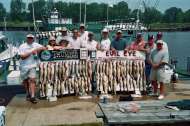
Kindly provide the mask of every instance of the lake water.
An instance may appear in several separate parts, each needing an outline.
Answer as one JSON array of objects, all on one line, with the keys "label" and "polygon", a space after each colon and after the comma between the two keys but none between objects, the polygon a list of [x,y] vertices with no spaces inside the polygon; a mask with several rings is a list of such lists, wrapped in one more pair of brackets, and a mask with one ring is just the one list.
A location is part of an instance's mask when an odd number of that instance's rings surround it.
[{"label": "lake water", "polygon": [[[190,32],[164,32],[163,40],[168,43],[169,51],[170,54],[170,58],[177,58],[178,62],[177,66],[181,69],[186,69],[187,65],[187,57],[189,57],[190,55]],[[25,40],[25,36],[30,32],[24,31],[5,31],[7,32],[2,32],[10,39],[8,40],[12,42],[16,45],[18,46]],[[100,38],[100,33],[96,33],[98,34],[95,34],[96,39],[99,40],[96,38]],[[147,36],[146,32],[144,35],[146,41]],[[150,34],[156,34],[156,32],[150,32]]]}]

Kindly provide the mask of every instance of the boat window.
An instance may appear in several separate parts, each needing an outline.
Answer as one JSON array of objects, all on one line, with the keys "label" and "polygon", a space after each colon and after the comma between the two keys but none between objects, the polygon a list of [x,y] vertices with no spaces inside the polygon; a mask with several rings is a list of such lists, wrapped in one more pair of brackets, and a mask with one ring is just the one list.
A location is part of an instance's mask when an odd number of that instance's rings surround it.
[{"label": "boat window", "polygon": [[3,40],[0,40],[0,53],[4,51],[8,48],[6,44]]}]

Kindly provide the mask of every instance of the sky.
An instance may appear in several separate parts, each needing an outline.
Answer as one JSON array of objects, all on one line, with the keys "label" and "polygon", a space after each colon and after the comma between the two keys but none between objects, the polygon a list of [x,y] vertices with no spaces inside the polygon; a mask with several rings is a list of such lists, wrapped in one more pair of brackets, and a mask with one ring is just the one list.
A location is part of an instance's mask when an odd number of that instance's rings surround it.
[{"label": "sky", "polygon": [[[163,12],[167,9],[171,7],[176,7],[180,8],[184,11],[188,10],[189,8],[190,10],[190,0],[158,0],[159,2],[157,9],[161,11],[162,12]],[[111,4],[109,5],[116,3],[120,1],[124,1],[128,3],[129,7],[129,8],[134,9],[138,8],[139,4],[139,1],[143,1],[141,0],[82,0],[80,1],[96,2],[105,2]],[[10,1],[12,0],[0,0],[1,4],[2,2],[4,6],[7,10],[8,12],[10,9]],[[149,6],[153,6],[155,5],[155,1],[158,1],[156,0],[143,0],[147,2],[145,3],[149,3]],[[62,2],[69,1],[78,2],[81,0],[53,0],[56,1],[64,1]],[[23,2],[28,3],[32,1],[32,0],[23,0]],[[35,1],[37,0],[34,0]]]}]

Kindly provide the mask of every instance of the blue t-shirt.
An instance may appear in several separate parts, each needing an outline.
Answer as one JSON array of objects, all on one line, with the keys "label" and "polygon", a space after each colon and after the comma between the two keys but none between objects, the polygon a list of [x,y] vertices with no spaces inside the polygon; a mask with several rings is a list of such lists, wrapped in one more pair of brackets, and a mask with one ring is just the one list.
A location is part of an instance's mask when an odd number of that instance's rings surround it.
[{"label": "blue t-shirt", "polygon": [[111,43],[111,47],[119,51],[122,50],[124,50],[126,48],[127,44],[126,40],[125,40],[121,38],[120,39],[116,40],[118,39],[114,39]]}]

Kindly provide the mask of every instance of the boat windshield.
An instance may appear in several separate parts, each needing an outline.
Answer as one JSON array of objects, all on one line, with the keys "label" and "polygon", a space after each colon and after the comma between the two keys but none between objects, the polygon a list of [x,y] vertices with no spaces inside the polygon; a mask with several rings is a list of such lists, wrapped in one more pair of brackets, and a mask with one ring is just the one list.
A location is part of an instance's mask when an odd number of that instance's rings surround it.
[{"label": "boat windshield", "polygon": [[7,49],[8,48],[4,40],[0,40],[0,53],[1,53]]}]

